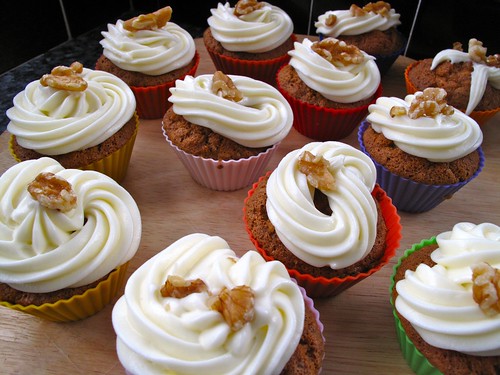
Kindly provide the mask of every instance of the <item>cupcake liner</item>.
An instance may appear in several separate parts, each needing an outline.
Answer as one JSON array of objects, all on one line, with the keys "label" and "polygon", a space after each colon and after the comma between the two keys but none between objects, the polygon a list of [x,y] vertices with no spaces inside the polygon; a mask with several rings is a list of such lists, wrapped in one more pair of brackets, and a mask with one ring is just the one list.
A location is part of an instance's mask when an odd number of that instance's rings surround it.
[{"label": "cupcake liner", "polygon": [[175,86],[175,81],[179,79],[183,80],[186,75],[190,75],[194,76],[198,67],[200,59],[198,52],[196,52],[194,57],[195,63],[191,69],[185,74],[174,80],[155,86],[144,86],[140,87],[136,86],[129,86],[135,95],[137,106],[137,111],[140,118],[145,119],[155,119],[162,118],[165,113],[171,104],[168,100],[170,93],[169,89]]},{"label": "cupcake liner", "polygon": [[17,304],[12,304],[4,301],[0,301],[0,305],[9,308],[36,316],[50,321],[59,322],[65,322],[81,320],[91,316],[100,311],[115,298],[120,290],[124,285],[127,268],[129,263],[127,262],[111,272],[106,279],[102,281],[95,287],[87,290],[82,294],[74,296],[68,299],[62,300],[52,303],[47,303],[40,305],[31,305],[25,306]]},{"label": "cupcake liner", "polygon": [[179,148],[171,142],[164,130],[163,131],[164,136],[182,163],[188,171],[193,179],[199,184],[212,190],[225,191],[234,191],[250,185],[254,182],[261,176],[270,160],[276,151],[280,143],[276,144],[255,156],[234,160],[219,160],[209,159],[187,153]]},{"label": "cupcake liner", "polygon": [[[479,175],[484,165],[485,157],[480,146],[478,150],[480,158],[479,166],[475,173],[467,180],[458,183],[446,185],[430,185],[416,182],[397,175],[391,172],[381,164],[372,159],[377,171],[377,182],[386,192],[392,199],[393,204],[400,210],[410,213],[419,213],[428,211],[434,208],[447,199],[449,199],[459,190]],[[361,150],[367,155],[371,157],[364,145],[363,138],[363,134],[369,126],[368,121],[363,121],[360,126],[358,132],[358,140]]]},{"label": "cupcake liner", "polygon": [[[395,207],[392,203],[390,198],[377,184],[372,193],[373,198],[379,203],[385,223],[387,227],[386,244],[386,248],[384,254],[377,264],[369,270],[358,274],[341,278],[336,277],[332,278],[318,277],[301,273],[296,270],[287,268],[290,275],[297,280],[298,284],[306,289],[307,293],[310,297],[330,297],[335,296],[358,283],[379,270],[390,261],[398,249],[401,237],[401,229],[400,218]],[[268,261],[275,260],[265,249],[261,247],[257,240],[253,236],[249,228],[244,214],[245,226],[248,234],[257,251]],[[264,176],[254,183],[245,200],[245,206],[247,200],[252,196],[257,186]]]},{"label": "cupcake liner", "polygon": [[[468,115],[473,119],[480,125],[484,125],[487,121],[493,117],[500,111],[500,107],[490,110],[478,111],[474,110]],[[420,91],[411,81],[409,77],[409,73],[411,69],[417,65],[420,61],[415,61],[406,67],[404,74],[405,80],[406,90],[408,94],[413,94],[418,91]],[[461,111],[465,113],[465,110],[461,110]],[[461,109],[455,108],[459,110]]]},{"label": "cupcake liner", "polygon": [[397,271],[400,266],[403,259],[404,259],[414,252],[419,250],[422,248],[436,243],[435,237],[423,240],[419,244],[414,244],[411,248],[406,250],[398,262],[393,268],[393,272],[391,276],[391,284],[389,290],[391,298],[390,297],[390,302],[393,308],[393,315],[395,322],[396,334],[403,356],[410,367],[417,375],[441,375],[442,373],[431,364],[425,357],[415,346],[406,333],[397,314],[395,307],[395,302],[392,297],[392,292],[395,285],[395,276]]},{"label": "cupcake liner", "polygon": [[312,139],[320,141],[339,140],[346,137],[353,132],[353,131],[366,116],[368,112],[368,105],[375,103],[376,99],[382,95],[382,85],[379,86],[372,100],[368,104],[354,108],[342,109],[326,108],[304,102],[294,98],[287,93],[278,83],[278,89],[289,103],[293,111],[294,117],[293,127],[300,133]]}]

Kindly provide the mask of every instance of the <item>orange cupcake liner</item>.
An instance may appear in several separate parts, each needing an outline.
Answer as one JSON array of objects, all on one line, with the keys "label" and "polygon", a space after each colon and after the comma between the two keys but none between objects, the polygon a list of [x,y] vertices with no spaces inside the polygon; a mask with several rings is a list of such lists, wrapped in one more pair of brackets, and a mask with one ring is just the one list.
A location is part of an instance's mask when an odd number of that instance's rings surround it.
[{"label": "orange cupcake liner", "polygon": [[[337,295],[358,283],[378,271],[390,261],[395,255],[400,243],[402,227],[400,223],[400,218],[395,207],[392,203],[391,199],[377,183],[372,193],[373,198],[379,203],[385,223],[387,227],[386,244],[386,248],[384,254],[377,264],[368,271],[342,278],[335,277],[333,278],[318,277],[302,273],[294,269],[287,269],[291,277],[297,280],[298,284],[304,288],[310,297],[332,297]],[[262,248],[249,229],[244,215],[245,226],[248,234],[257,251],[268,261],[276,260]],[[261,177],[252,187],[247,196],[245,202],[252,196],[257,186],[264,177]]]},{"label": "orange cupcake liner", "polygon": [[140,118],[145,119],[155,119],[162,118],[165,113],[172,104],[167,100],[171,96],[169,89],[175,86],[175,81],[179,79],[183,80],[185,76],[189,75],[194,76],[199,65],[200,59],[198,52],[195,52],[194,60],[195,62],[192,68],[185,74],[172,81],[167,82],[160,85],[152,86],[130,86],[135,96],[137,104],[137,111]]},{"label": "orange cupcake liner", "polygon": [[102,281],[95,287],[87,290],[82,294],[74,296],[68,299],[60,300],[53,303],[47,303],[40,305],[31,305],[25,306],[18,304],[13,304],[4,301],[0,301],[0,305],[15,310],[30,314],[50,321],[59,322],[67,322],[81,320],[91,316],[102,310],[107,305],[116,297],[123,286],[129,262],[127,262],[114,270],[109,274],[108,278]]},{"label": "orange cupcake liner", "polygon": [[[479,125],[483,125],[500,111],[500,107],[495,109],[482,111],[477,111],[473,110],[469,116],[476,121]],[[413,67],[414,67],[419,63],[416,61],[407,66],[404,73],[405,80],[406,90],[408,94],[413,94],[420,90],[412,83],[409,77],[409,73]],[[460,111],[465,112],[464,109]]]}]

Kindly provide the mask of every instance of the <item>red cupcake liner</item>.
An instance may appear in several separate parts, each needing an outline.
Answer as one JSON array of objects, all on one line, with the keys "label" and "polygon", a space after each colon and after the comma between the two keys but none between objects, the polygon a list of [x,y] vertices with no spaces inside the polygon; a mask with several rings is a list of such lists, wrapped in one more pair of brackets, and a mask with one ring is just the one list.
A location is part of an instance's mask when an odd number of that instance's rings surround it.
[{"label": "red cupcake liner", "polygon": [[162,118],[165,113],[172,104],[167,100],[171,96],[169,89],[175,86],[175,81],[178,79],[182,80],[185,76],[190,75],[194,76],[199,65],[200,59],[198,52],[195,52],[194,60],[195,62],[192,68],[185,74],[172,81],[167,82],[156,86],[130,86],[135,96],[137,105],[136,109],[140,118],[145,119],[155,119]]},{"label": "red cupcake liner", "polygon": [[294,116],[293,127],[300,133],[312,139],[320,141],[340,140],[350,135],[353,131],[366,116],[368,113],[368,105],[375,103],[376,99],[382,95],[382,85],[379,86],[370,103],[359,107],[343,109],[326,108],[304,102],[294,98],[285,91],[278,83],[278,89],[289,103],[292,109]]},{"label": "red cupcake liner", "polygon": [[[342,278],[335,277],[333,278],[318,277],[302,273],[294,269],[287,269],[291,277],[297,280],[298,284],[304,288],[310,297],[332,297],[337,295],[358,283],[378,271],[390,261],[395,255],[400,243],[402,227],[400,223],[400,218],[395,207],[392,203],[391,199],[379,185],[376,185],[372,193],[373,198],[379,203],[382,213],[383,218],[387,227],[386,244],[386,248],[384,254],[377,264],[368,271]],[[244,219],[246,230],[257,251],[268,261],[276,260],[263,249],[250,231],[245,214]],[[245,200],[244,211],[247,200],[254,194],[256,188],[260,182],[266,176],[262,176],[256,183],[254,183]],[[268,175],[272,172],[268,172]]]}]

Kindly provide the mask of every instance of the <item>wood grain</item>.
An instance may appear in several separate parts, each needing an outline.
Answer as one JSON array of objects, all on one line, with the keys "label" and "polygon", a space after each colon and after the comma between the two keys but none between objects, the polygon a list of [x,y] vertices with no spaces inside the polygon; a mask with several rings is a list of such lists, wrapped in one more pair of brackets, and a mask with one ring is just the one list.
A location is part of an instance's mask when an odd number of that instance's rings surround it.
[{"label": "wood grain", "polygon": [[[162,135],[160,119],[141,122],[128,174],[123,183],[138,203],[142,215],[143,233],[139,250],[131,263],[129,274],[155,254],[182,236],[195,232],[222,236],[239,255],[253,247],[244,229],[242,218],[242,205],[248,189],[231,192],[211,191],[196,184],[167,145]],[[63,324],[48,322],[25,314],[0,307],[0,348],[1,355],[0,372],[4,374],[124,374],[123,369],[118,361],[115,350],[115,335],[111,323],[112,304],[99,313],[83,321]],[[388,291],[394,258],[391,263],[375,274],[337,297],[315,301],[325,327],[326,351],[323,374],[412,374],[401,354],[396,339]],[[414,243],[451,228],[459,221],[500,223],[500,118],[498,115],[483,126],[484,138],[483,147],[486,157],[486,164],[481,174],[452,198],[431,211],[423,214],[400,214],[403,228],[403,236],[397,256]],[[411,60],[401,56],[383,79],[384,96],[405,96],[403,72]],[[269,169],[273,169],[286,153],[302,146],[311,140],[292,130],[270,163]],[[0,137],[0,173],[14,164],[7,147],[9,134],[5,131]],[[214,72],[214,68],[200,40],[195,40],[202,59],[197,74]],[[357,147],[356,131],[342,142]]]}]

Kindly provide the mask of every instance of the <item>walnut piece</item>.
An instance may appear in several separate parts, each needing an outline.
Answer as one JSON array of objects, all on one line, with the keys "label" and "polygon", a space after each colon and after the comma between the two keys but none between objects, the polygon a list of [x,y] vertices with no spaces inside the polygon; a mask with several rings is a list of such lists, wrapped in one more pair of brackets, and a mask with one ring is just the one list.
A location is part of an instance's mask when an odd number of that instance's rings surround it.
[{"label": "walnut piece", "polygon": [[407,114],[412,119],[416,119],[424,116],[429,117],[434,117],[439,114],[448,115],[452,115],[455,109],[447,104],[446,99],[447,94],[445,89],[439,88],[427,88],[422,92],[417,93],[411,103],[408,111],[403,107],[395,106],[390,109],[390,113],[391,117],[399,116]]},{"label": "walnut piece", "polygon": [[234,15],[238,17],[248,14],[263,7],[265,5],[263,2],[259,2],[256,0],[239,0],[236,4],[234,8]]},{"label": "walnut piece", "polygon": [[193,293],[199,293],[208,291],[206,284],[200,279],[189,280],[185,280],[183,277],[174,275],[169,275],[165,283],[162,287],[160,292],[163,297],[183,298]]},{"label": "walnut piece", "polygon": [[243,95],[236,87],[230,77],[229,77],[220,71],[216,71],[213,76],[212,81],[212,92],[217,95],[221,96],[222,98],[236,102],[238,102],[243,99]]},{"label": "walnut piece", "polygon": [[245,285],[241,285],[231,289],[230,290],[224,287],[217,296],[213,296],[213,301],[210,306],[210,308],[221,313],[224,319],[231,329],[231,331],[235,332],[241,329],[243,325],[253,320],[255,314],[254,307],[255,298],[254,293],[251,288]]},{"label": "walnut piece", "polygon": [[479,63],[485,63],[486,61],[486,54],[487,48],[483,47],[483,43],[474,38],[473,38],[469,40],[468,51],[468,53],[472,61]]},{"label": "walnut piece", "polygon": [[332,64],[338,62],[346,66],[353,64],[361,64],[365,59],[363,54],[355,45],[349,45],[342,41],[332,38],[327,38],[312,44],[311,49]]},{"label": "walnut piece", "polygon": [[299,171],[305,175],[309,184],[315,188],[324,191],[332,191],[335,187],[335,179],[329,170],[327,161],[321,156],[316,156],[308,151],[304,151],[300,156],[298,161]]},{"label": "walnut piece", "polygon": [[77,201],[77,197],[70,183],[65,179],[50,172],[42,172],[29,184],[27,189],[33,198],[39,202],[42,206],[63,212],[67,212],[76,207]]},{"label": "walnut piece", "polygon": [[350,10],[352,16],[357,17],[363,16],[370,12],[380,15],[384,17],[389,17],[389,12],[391,8],[390,4],[386,2],[382,1],[378,1],[374,3],[368,3],[362,8],[354,4],[351,5]]},{"label": "walnut piece", "polygon": [[334,14],[330,14],[325,20],[325,25],[329,27],[332,27],[337,21],[337,16]]},{"label": "walnut piece", "polygon": [[41,77],[40,82],[42,86],[48,86],[59,90],[78,91],[84,91],[88,85],[86,81],[79,75],[83,72],[83,65],[78,62],[73,62],[69,67],[63,66],[58,66],[52,69],[50,74],[46,74]]},{"label": "walnut piece", "polygon": [[474,301],[478,304],[482,311],[488,316],[494,316],[500,313],[500,270],[495,268],[484,262],[482,262],[473,266],[472,265],[473,297]]},{"label": "walnut piece", "polygon": [[172,9],[169,5],[154,12],[147,14],[142,14],[138,16],[125,21],[124,21],[123,25],[124,29],[129,31],[134,32],[141,30],[151,30],[165,26],[168,21],[170,21],[172,13]]}]

